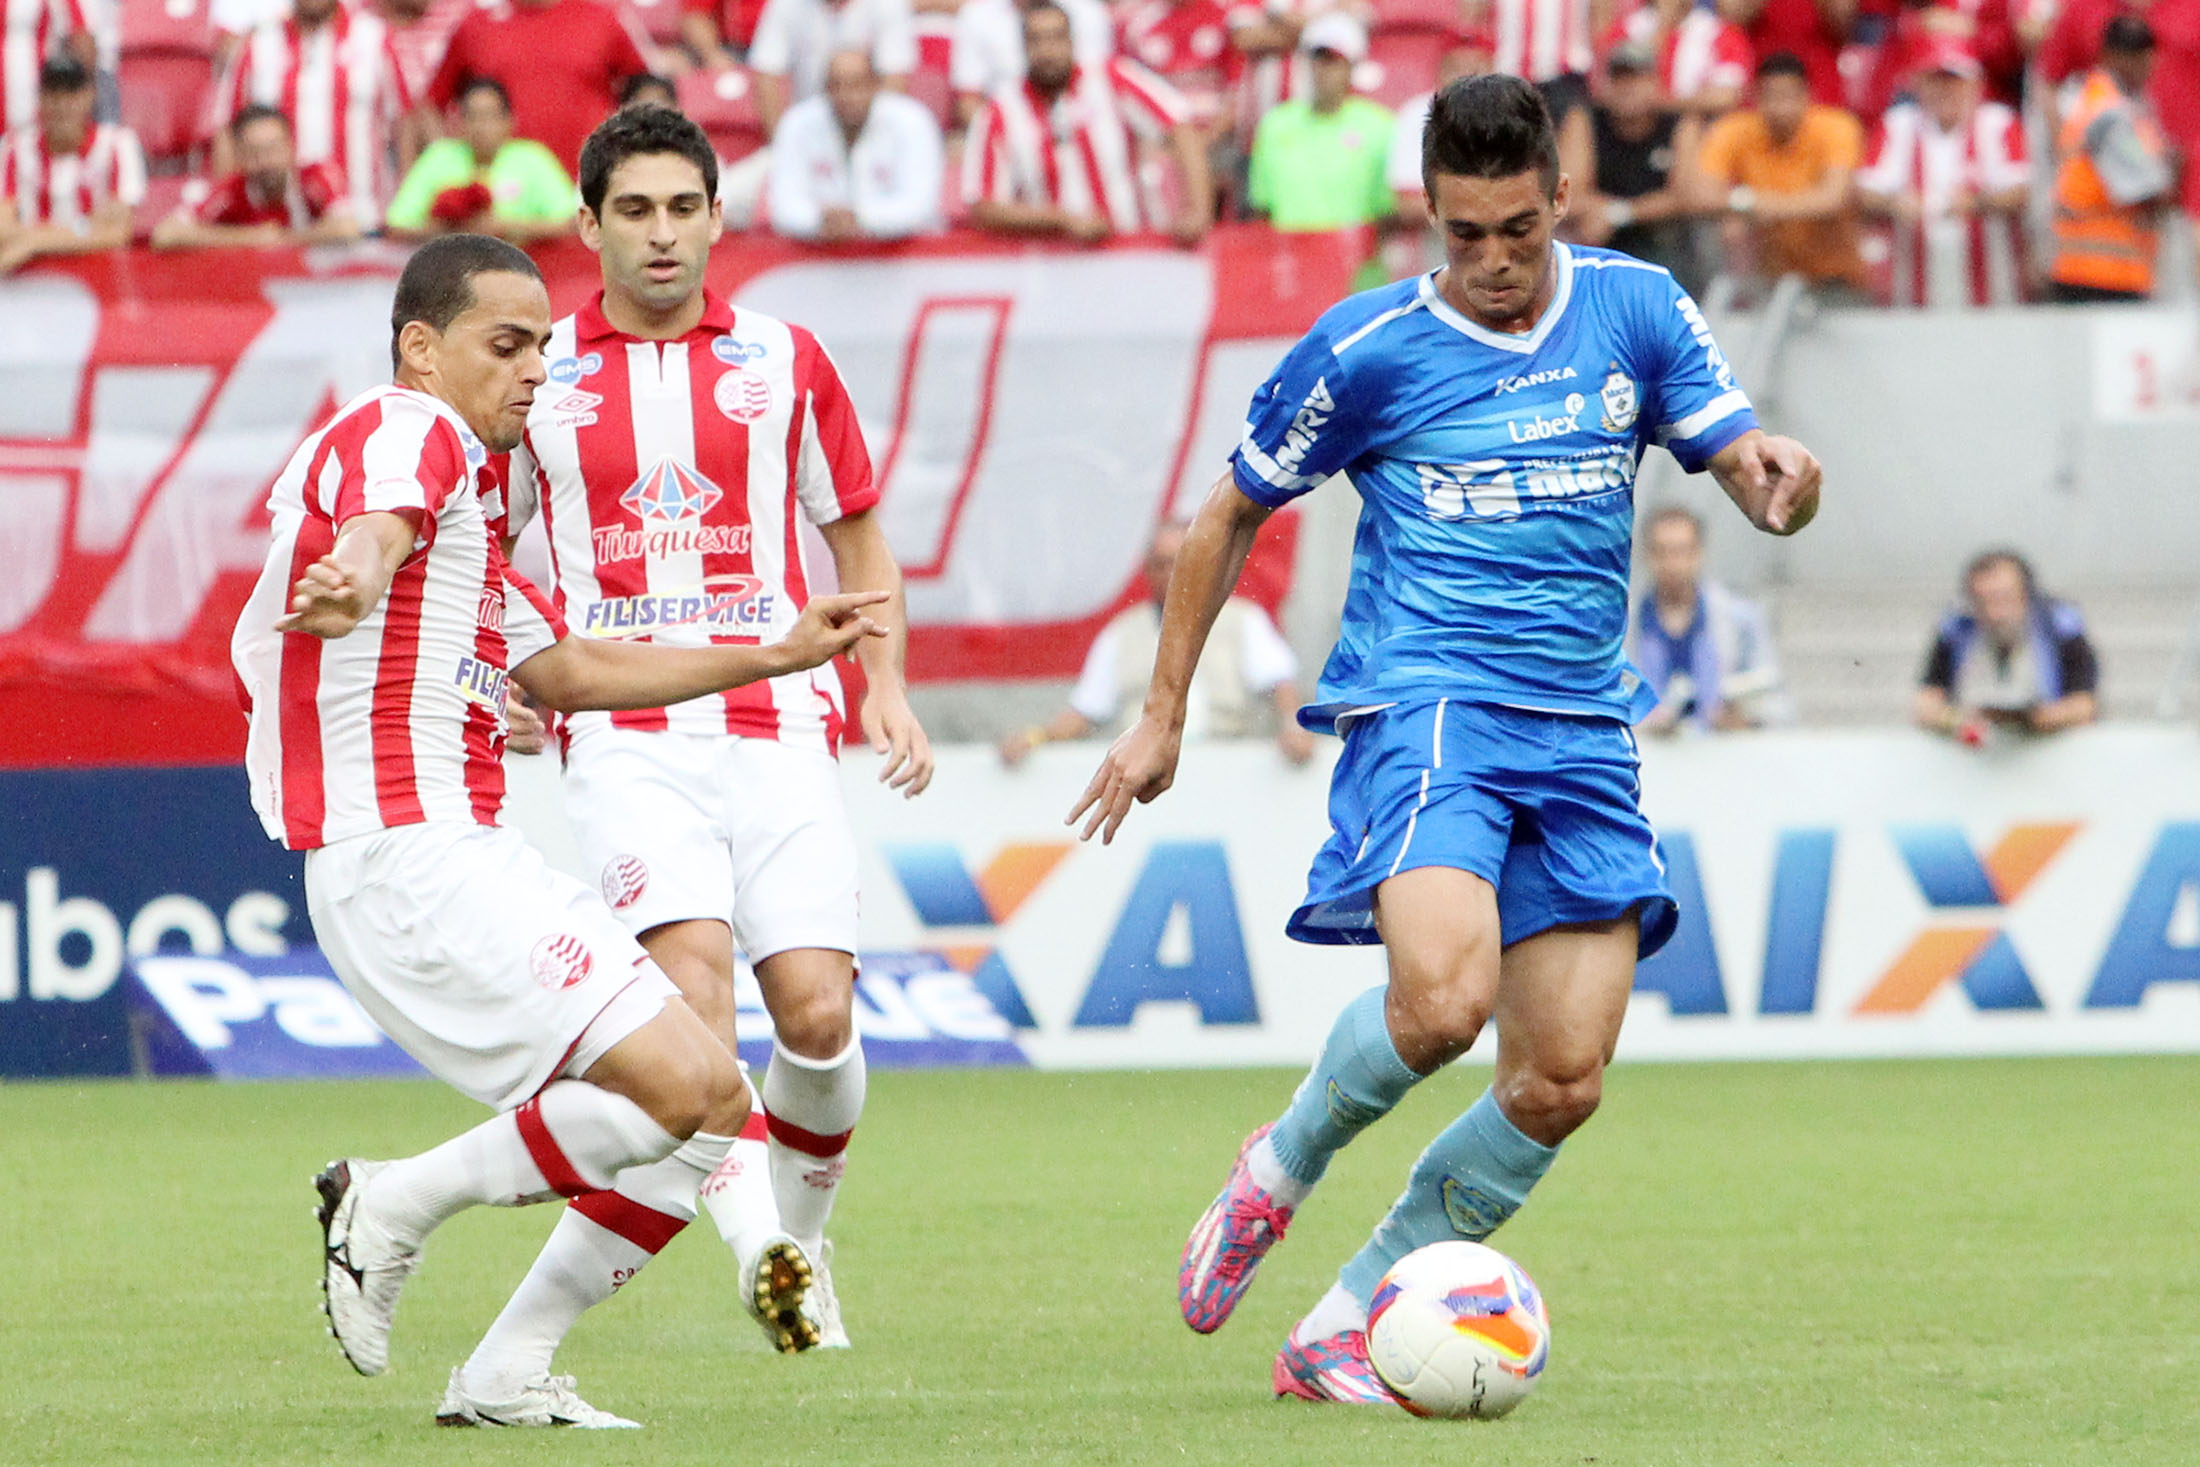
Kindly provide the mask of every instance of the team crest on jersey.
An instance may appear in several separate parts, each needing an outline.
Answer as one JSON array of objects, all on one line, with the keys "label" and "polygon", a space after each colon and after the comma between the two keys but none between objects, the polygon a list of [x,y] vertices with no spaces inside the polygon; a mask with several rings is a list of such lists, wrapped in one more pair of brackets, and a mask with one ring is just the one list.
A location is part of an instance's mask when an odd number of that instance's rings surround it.
[{"label": "team crest on jersey", "polygon": [[562,386],[569,386],[601,369],[603,363],[600,354],[592,352],[578,358],[568,357],[555,360],[546,368],[549,380]]},{"label": "team crest on jersey", "polygon": [[1615,361],[1599,392],[1602,405],[1601,425],[1607,432],[1622,432],[1631,428],[1637,420],[1639,408],[1636,384],[1619,370]]},{"label": "team crest on jersey", "polygon": [[684,464],[665,458],[643,473],[620,497],[621,505],[639,518],[658,521],[677,521],[704,515],[723,498],[723,491],[712,482]]},{"label": "team crest on jersey", "polygon": [[647,887],[648,870],[641,858],[628,854],[615,857],[605,866],[601,880],[602,895],[609,906],[617,911],[629,907],[643,895]]},{"label": "team crest on jersey", "polygon": [[720,361],[737,366],[767,355],[767,349],[763,344],[738,341],[729,336],[720,336],[712,342],[712,352]]},{"label": "team crest on jersey", "polygon": [[734,422],[751,423],[763,418],[773,407],[773,393],[769,383],[761,374],[736,365],[720,376],[713,390],[714,401],[723,415]]},{"label": "team crest on jersey", "polygon": [[570,933],[561,933],[542,938],[532,949],[529,962],[532,975],[541,986],[554,992],[570,988],[586,979],[592,970],[593,958],[590,949],[582,939]]}]

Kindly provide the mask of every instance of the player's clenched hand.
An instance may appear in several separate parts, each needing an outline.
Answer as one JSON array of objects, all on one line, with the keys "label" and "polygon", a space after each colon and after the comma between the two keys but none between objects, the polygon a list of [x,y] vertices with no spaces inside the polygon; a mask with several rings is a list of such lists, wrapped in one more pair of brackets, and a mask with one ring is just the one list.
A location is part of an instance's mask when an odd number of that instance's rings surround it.
[{"label": "player's clenched hand", "polygon": [[523,694],[516,684],[508,688],[506,709],[507,731],[507,751],[522,755],[536,755],[544,752],[548,744],[546,723],[540,714],[526,702]]},{"label": "player's clenched hand", "polygon": [[277,631],[301,632],[326,639],[341,638],[353,630],[369,611],[365,589],[331,553],[312,563],[294,585],[290,614],[276,623]]},{"label": "player's clenched hand", "polygon": [[1809,450],[1792,438],[1753,433],[1736,443],[1737,458],[1732,471],[1755,526],[1775,535],[1791,535],[1804,528],[1817,514],[1823,469]]},{"label": "player's clenched hand", "polygon": [[808,601],[796,623],[778,645],[793,659],[793,670],[811,669],[847,652],[867,636],[885,637],[888,631],[863,612],[889,599],[888,591],[874,590],[813,597]]},{"label": "player's clenched hand", "polygon": [[860,715],[863,732],[872,749],[884,758],[877,778],[910,798],[924,791],[934,771],[934,757],[926,735],[901,689],[874,685],[864,702]]},{"label": "player's clenched hand", "polygon": [[1099,829],[1104,844],[1109,844],[1134,801],[1149,802],[1171,786],[1180,750],[1182,728],[1168,726],[1148,715],[1144,715],[1111,745],[1097,772],[1064,822],[1072,825],[1091,811],[1078,839],[1087,841]]}]

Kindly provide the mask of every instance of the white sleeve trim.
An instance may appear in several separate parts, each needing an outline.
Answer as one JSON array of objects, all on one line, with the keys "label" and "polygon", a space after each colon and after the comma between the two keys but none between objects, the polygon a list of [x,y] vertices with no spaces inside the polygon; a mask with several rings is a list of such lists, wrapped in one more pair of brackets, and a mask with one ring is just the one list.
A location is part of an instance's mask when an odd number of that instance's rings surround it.
[{"label": "white sleeve trim", "polygon": [[1240,457],[1258,477],[1280,491],[1289,491],[1309,489],[1322,482],[1322,476],[1312,476],[1289,473],[1281,468],[1253,439],[1250,426],[1248,424],[1240,440],[1238,452]]},{"label": "white sleeve trim", "polygon": [[1738,413],[1748,411],[1751,405],[1745,392],[1737,388],[1719,396],[1703,408],[1676,423],[1659,428],[1655,436],[1658,444],[1663,445],[1673,441],[1694,439],[1719,422]]}]

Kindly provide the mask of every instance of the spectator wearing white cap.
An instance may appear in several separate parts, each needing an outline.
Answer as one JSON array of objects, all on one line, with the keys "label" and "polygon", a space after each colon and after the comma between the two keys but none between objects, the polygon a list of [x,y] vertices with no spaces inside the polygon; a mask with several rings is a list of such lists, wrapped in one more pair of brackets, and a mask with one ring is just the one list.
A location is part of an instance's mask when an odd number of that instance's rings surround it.
[{"label": "spectator wearing white cap", "polygon": [[1368,54],[1366,27],[1349,14],[1332,11],[1311,20],[1300,33],[1298,49],[1309,58],[1312,91],[1307,97],[1277,104],[1259,121],[1251,153],[1247,195],[1250,206],[1282,231],[1312,231],[1357,227],[1387,217],[1394,208],[1386,168],[1395,119],[1388,109],[1353,93],[1353,70]]},{"label": "spectator wearing white cap", "polygon": [[822,242],[898,238],[940,230],[944,151],[940,128],[927,107],[909,96],[883,89],[869,53],[847,49],[830,58],[825,93],[796,103],[786,112],[772,146],[768,201],[771,227],[780,235]]},{"label": "spectator wearing white cap", "polygon": [[1945,308],[2014,304],[2023,293],[2022,221],[2031,173],[2022,123],[2008,105],[1982,100],[1983,66],[1960,42],[1945,40],[1928,53],[1913,83],[1914,97],[1887,110],[1873,157],[1856,179],[1863,208],[1889,221],[1892,253],[1891,295],[1897,306]]}]

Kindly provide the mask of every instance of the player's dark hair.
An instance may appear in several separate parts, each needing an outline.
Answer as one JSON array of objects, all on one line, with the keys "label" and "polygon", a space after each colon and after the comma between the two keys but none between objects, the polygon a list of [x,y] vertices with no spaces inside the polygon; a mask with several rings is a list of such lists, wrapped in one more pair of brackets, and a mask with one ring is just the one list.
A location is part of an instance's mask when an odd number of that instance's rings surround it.
[{"label": "player's dark hair", "polygon": [[1761,83],[1768,78],[1784,76],[1807,82],[1809,78],[1808,68],[1798,55],[1792,52],[1782,51],[1772,53],[1761,60],[1754,71],[1755,80]]},{"label": "player's dark hair", "polygon": [[2136,15],[2118,14],[2104,24],[2099,48],[2104,52],[2132,55],[2149,53],[2156,49],[2157,41],[2155,31],[2145,19]]},{"label": "player's dark hair", "polygon": [[1980,576],[2000,566],[2012,567],[2018,574],[2028,601],[2036,599],[2039,593],[2035,573],[2027,558],[2015,549],[2007,547],[1994,547],[1981,552],[1973,557],[1966,566],[1963,577],[1963,586],[1966,592]]},{"label": "player's dark hair", "polygon": [[696,123],[681,113],[662,107],[645,107],[617,112],[598,125],[583,145],[579,160],[579,185],[583,204],[599,217],[612,173],[622,163],[635,156],[672,153],[693,163],[702,175],[706,199],[717,199],[718,160],[707,136]]},{"label": "player's dark hair", "polygon": [[95,84],[92,72],[73,56],[61,54],[44,61],[39,71],[38,80],[39,89],[44,92],[73,93],[89,89]]},{"label": "player's dark hair", "polygon": [[618,104],[621,110],[631,106],[645,90],[660,89],[677,97],[676,90],[670,80],[654,73],[645,71],[628,76],[621,85],[618,97]]},{"label": "player's dark hair", "polygon": [[1492,74],[1454,80],[1435,95],[1422,136],[1422,170],[1433,196],[1433,176],[1441,174],[1490,179],[1509,178],[1532,170],[1539,174],[1546,197],[1555,195],[1560,167],[1555,129],[1542,94],[1530,83],[1509,75]]},{"label": "player's dark hair", "polygon": [[240,140],[247,128],[258,121],[272,120],[281,125],[287,135],[294,132],[288,116],[277,107],[262,103],[254,103],[241,108],[230,121],[229,132],[233,141]]},{"label": "player's dark hair", "polygon": [[1645,535],[1655,531],[1660,525],[1668,523],[1685,523],[1690,527],[1699,546],[1704,543],[1706,531],[1705,523],[1698,514],[1686,506],[1675,503],[1660,506],[1652,511],[1645,521]]},{"label": "player's dark hair", "polygon": [[541,280],[540,270],[526,253],[510,243],[489,236],[463,233],[440,237],[422,246],[409,260],[398,282],[391,315],[391,349],[393,372],[402,363],[397,339],[406,325],[417,320],[440,333],[474,303],[473,277],[483,273],[510,272]]},{"label": "player's dark hair", "polygon": [[509,92],[505,85],[496,78],[482,75],[475,75],[468,78],[457,94],[456,102],[461,108],[470,96],[479,91],[488,91],[494,94],[508,116],[513,111]]}]

